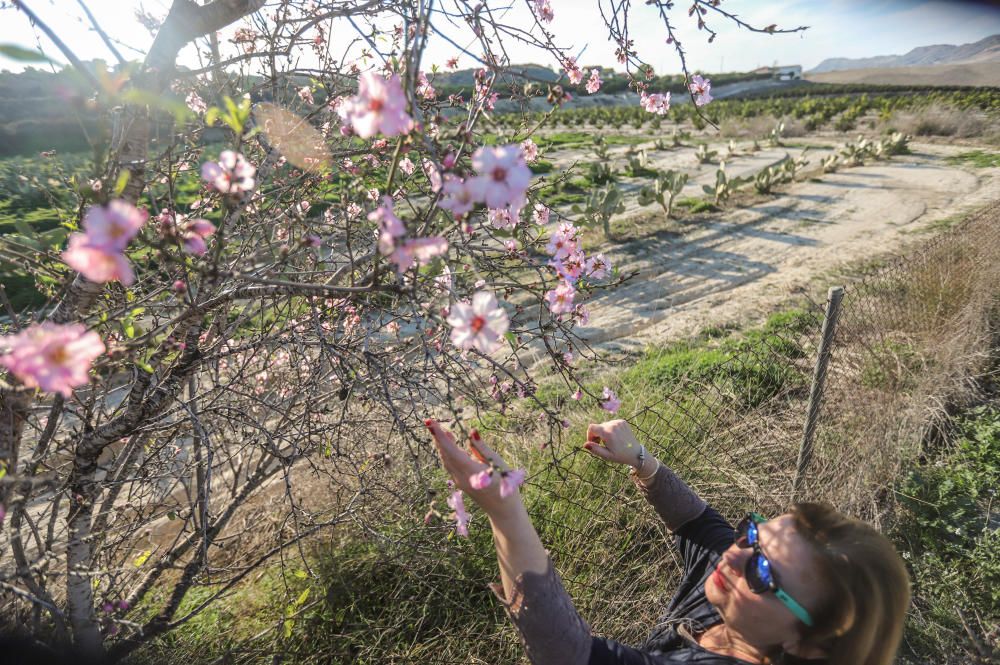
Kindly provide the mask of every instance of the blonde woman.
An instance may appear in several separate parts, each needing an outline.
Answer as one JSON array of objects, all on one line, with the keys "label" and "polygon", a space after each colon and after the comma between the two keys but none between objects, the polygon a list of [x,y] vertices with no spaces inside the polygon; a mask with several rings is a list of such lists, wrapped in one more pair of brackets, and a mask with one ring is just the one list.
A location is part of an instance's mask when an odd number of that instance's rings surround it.
[{"label": "blonde woman", "polygon": [[533,665],[658,665],[684,662],[705,665],[757,664],[807,661],[839,665],[890,665],[900,641],[910,596],[907,570],[889,541],[870,526],[844,516],[825,504],[799,503],[772,520],[750,513],[734,528],[672,472],[641,446],[624,420],[589,425],[584,450],[607,463],[629,465],[637,486],[673,533],[684,560],[684,574],[675,595],[644,644],[636,648],[593,635],[562,586],[516,489],[502,498],[497,483],[477,490],[469,479],[492,466],[503,473],[509,468],[474,432],[469,444],[472,456],[456,444],[454,436],[431,419],[428,423],[444,465],[456,484],[487,513],[493,532],[503,588],[494,589],[519,633]]}]

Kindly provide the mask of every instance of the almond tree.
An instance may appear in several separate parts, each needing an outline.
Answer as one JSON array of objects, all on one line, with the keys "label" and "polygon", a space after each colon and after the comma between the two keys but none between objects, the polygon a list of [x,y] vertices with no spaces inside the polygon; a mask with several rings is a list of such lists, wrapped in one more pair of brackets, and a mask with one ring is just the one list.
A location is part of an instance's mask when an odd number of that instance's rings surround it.
[{"label": "almond tree", "polygon": [[[420,422],[430,408],[450,414],[459,428],[467,414],[503,411],[511,399],[531,397],[535,383],[527,364],[540,355],[579,392],[571,354],[590,354],[574,331],[590,294],[623,281],[602,255],[584,256],[573,224],[539,202],[528,167],[540,123],[523,123],[494,146],[480,145],[499,96],[525,103],[527,88],[541,89],[556,109],[567,97],[561,81],[527,81],[510,67],[504,43],[516,39],[553,56],[573,85],[585,74],[548,26],[554,14],[547,0],[526,2],[526,18],[512,23],[484,4],[441,2],[250,0],[175,1],[158,26],[146,57],[97,76],[20,0],[14,0],[93,86],[94,101],[112,128],[93,179],[66,181],[76,200],[72,234],[0,237],[0,255],[24,266],[47,301],[19,313],[9,306],[0,345],[0,506],[4,511],[0,574],[4,617],[46,643],[116,660],[187,621],[274,556],[326,528],[370,514],[381,493],[394,490],[371,471],[396,459],[417,458],[425,443]],[[464,53],[480,64],[470,92],[445,98],[435,92],[435,69],[422,60],[428,39],[446,39],[451,24],[466,26],[477,39]],[[628,39],[628,3],[601,6],[630,82],[658,114],[670,101],[647,91],[643,79],[653,75]],[[695,0],[689,13],[713,39],[710,14],[745,25],[713,1]],[[667,2],[651,3],[688,73]],[[176,66],[179,51],[194,42],[206,63],[196,71]],[[711,83],[698,77],[691,85],[691,100],[707,104]],[[538,402],[539,415],[558,431],[562,417]],[[203,602],[181,606],[196,586],[212,588]],[[296,489],[322,477],[322,500]],[[230,44],[221,43],[217,31],[238,24]],[[600,74],[592,69],[587,90],[599,90]],[[96,33],[114,50],[113,43],[91,16]],[[605,393],[589,397],[607,405],[618,401]],[[460,495],[448,499],[461,519]],[[430,483],[417,472],[408,482]]]}]

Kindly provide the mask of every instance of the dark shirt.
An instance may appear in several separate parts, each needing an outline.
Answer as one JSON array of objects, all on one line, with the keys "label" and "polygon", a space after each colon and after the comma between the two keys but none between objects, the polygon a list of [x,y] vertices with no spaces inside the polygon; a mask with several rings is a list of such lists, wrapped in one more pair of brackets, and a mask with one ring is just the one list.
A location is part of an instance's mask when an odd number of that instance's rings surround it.
[{"label": "dark shirt", "polygon": [[701,515],[683,526],[676,532],[676,542],[684,561],[684,574],[678,589],[663,615],[641,649],[629,647],[607,638],[593,637],[589,665],[659,665],[677,663],[697,663],[701,665],[733,665],[745,663],[739,659],[711,652],[678,633],[679,626],[686,626],[689,633],[701,632],[723,620],[705,596],[705,582],[715,567],[720,556],[734,541],[734,528],[715,510],[708,506]]}]

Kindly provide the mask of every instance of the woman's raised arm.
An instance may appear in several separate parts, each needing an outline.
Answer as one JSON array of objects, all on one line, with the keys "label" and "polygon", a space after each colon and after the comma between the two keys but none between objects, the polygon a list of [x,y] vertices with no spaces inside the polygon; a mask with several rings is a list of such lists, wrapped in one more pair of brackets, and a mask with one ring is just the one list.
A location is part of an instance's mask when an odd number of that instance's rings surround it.
[{"label": "woman's raised arm", "polygon": [[[536,665],[576,665],[588,662],[592,641],[590,628],[579,615],[553,567],[523,504],[515,482],[509,482],[513,473],[500,457],[473,431],[469,445],[472,457],[456,444],[454,436],[432,420],[426,420],[443,463],[458,489],[462,490],[484,510],[490,519],[501,577],[502,589],[493,588],[519,633],[530,661]],[[489,483],[482,474],[491,472]]]},{"label": "woman's raised arm", "polygon": [[643,494],[669,529],[674,532],[703,513],[707,505],[693,490],[670,469],[661,463],[638,442],[627,422],[622,419],[588,425],[587,440],[583,448],[595,457],[611,463],[626,464],[632,467],[631,475]]}]

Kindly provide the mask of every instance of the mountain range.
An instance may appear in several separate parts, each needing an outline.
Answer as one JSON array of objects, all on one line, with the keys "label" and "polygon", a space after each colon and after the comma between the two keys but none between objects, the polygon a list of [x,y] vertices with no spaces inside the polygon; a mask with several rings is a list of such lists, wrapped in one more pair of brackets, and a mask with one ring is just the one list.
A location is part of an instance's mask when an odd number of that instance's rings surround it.
[{"label": "mountain range", "polygon": [[997,61],[1000,67],[1000,33],[970,44],[958,45],[934,45],[918,47],[903,55],[887,55],[864,58],[827,58],[808,73],[818,73],[845,70],[880,68],[889,68]]}]

